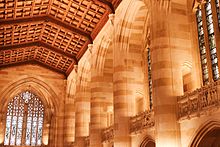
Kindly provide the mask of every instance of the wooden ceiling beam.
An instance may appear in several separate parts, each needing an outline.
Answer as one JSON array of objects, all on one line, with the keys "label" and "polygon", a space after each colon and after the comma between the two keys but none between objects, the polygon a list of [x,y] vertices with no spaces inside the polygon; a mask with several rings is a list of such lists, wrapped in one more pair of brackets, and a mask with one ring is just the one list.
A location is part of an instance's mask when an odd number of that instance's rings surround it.
[{"label": "wooden ceiling beam", "polygon": [[97,0],[97,1],[102,3],[107,6],[108,6],[111,11],[111,13],[115,14],[113,13],[115,13],[115,9],[112,3],[106,0]]},{"label": "wooden ceiling beam", "polygon": [[62,55],[70,58],[74,60],[76,65],[77,63],[78,65],[78,59],[77,61],[76,55],[75,55],[65,52],[58,48],[53,46],[41,41],[35,41],[37,42],[32,42],[20,44],[14,45],[4,46],[0,46],[0,51],[4,50],[8,50],[12,49],[21,48],[35,46],[41,47],[41,46],[46,48],[54,52],[58,53]]},{"label": "wooden ceiling beam", "polygon": [[76,55],[71,54],[67,52],[65,52],[62,50],[58,48],[48,44],[49,43],[46,43],[42,41],[39,41],[37,42],[38,46],[46,47],[44,48],[50,49],[50,50],[63,55],[64,56],[66,56],[74,60],[77,65],[78,63],[78,59],[77,61]]},{"label": "wooden ceiling beam", "polygon": [[42,15],[40,16],[31,17],[18,19],[6,20],[0,20],[0,26],[15,24],[21,24],[35,22],[40,21],[51,22],[66,29],[67,29],[72,32],[76,34],[78,34],[87,38],[92,44],[93,40],[90,34],[84,31],[74,27],[67,23],[63,22],[59,20],[58,20],[52,16],[48,15]]}]

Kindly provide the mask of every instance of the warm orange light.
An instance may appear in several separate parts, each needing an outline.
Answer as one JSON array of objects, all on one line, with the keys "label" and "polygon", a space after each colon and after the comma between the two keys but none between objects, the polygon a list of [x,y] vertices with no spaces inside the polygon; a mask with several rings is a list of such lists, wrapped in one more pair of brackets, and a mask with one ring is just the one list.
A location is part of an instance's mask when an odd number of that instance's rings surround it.
[{"label": "warm orange light", "polygon": [[4,140],[4,131],[3,130],[5,129],[1,129],[3,128],[3,125],[1,121],[0,123],[0,130],[1,128],[0,132],[0,144],[3,144]]},{"label": "warm orange light", "polygon": [[2,132],[0,134],[0,144],[3,144],[4,138],[4,136]]},{"label": "warm orange light", "polygon": [[48,145],[49,139],[49,130],[50,124],[46,124],[46,127],[44,128],[43,135],[43,139],[42,140],[44,145]]}]

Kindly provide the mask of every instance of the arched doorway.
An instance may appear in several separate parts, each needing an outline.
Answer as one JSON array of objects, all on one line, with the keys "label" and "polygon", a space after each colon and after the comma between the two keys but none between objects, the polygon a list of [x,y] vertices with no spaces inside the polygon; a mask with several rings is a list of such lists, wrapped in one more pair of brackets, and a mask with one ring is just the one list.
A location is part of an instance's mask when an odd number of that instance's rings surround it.
[{"label": "arched doorway", "polygon": [[140,147],[155,147],[156,146],[154,140],[147,138],[146,137],[140,145]]},{"label": "arched doorway", "polygon": [[191,147],[219,147],[220,145],[220,123],[217,121],[213,121],[209,122],[202,126],[196,134],[190,146]]},{"label": "arched doorway", "polygon": [[220,145],[220,128],[216,128],[216,129],[209,131],[202,139],[199,143],[198,147],[219,147]]}]

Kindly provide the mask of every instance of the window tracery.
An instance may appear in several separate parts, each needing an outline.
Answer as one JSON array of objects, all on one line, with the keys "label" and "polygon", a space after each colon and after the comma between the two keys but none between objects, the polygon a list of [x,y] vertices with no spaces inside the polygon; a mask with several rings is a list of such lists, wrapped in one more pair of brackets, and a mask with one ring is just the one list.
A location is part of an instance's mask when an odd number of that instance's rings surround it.
[{"label": "window tracery", "polygon": [[7,109],[7,111],[5,133],[4,145],[14,145],[19,146],[23,145],[30,146],[40,146],[42,143],[43,126],[44,116],[44,106],[42,102],[39,98],[39,97],[32,93],[28,91],[24,92],[19,94],[14,97],[9,103]]},{"label": "window tracery", "polygon": [[[215,35],[214,31],[213,14],[211,3],[211,0],[207,0],[204,4],[204,6],[200,3],[197,7],[196,15],[198,32],[198,36],[200,55],[202,71],[203,83],[204,85],[208,84],[210,80],[214,80],[215,81],[219,79],[219,71],[217,54],[216,43]],[[217,16],[220,18],[219,9],[219,0],[215,0],[215,4],[217,9]],[[212,77],[209,77],[209,72],[213,73],[212,74]],[[207,34],[203,32],[207,30]],[[220,22],[220,19],[217,21]],[[207,47],[206,44],[206,40],[207,42]],[[207,56],[210,56],[208,59]],[[204,15],[203,13],[201,12],[204,12]],[[211,67],[208,66],[210,65]]]}]

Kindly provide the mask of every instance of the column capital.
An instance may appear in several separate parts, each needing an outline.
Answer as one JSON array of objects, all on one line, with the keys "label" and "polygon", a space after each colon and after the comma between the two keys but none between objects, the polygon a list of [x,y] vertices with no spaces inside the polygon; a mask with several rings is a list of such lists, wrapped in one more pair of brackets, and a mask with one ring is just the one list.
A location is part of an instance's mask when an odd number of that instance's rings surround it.
[{"label": "column capital", "polygon": [[88,49],[90,52],[91,53],[92,53],[93,45],[94,44],[88,44]]},{"label": "column capital", "polygon": [[109,16],[109,18],[111,25],[114,25],[115,16],[116,15],[112,13],[112,14],[107,15]]},{"label": "column capital", "polygon": [[74,65],[74,70],[77,74],[78,69],[78,65]]}]

